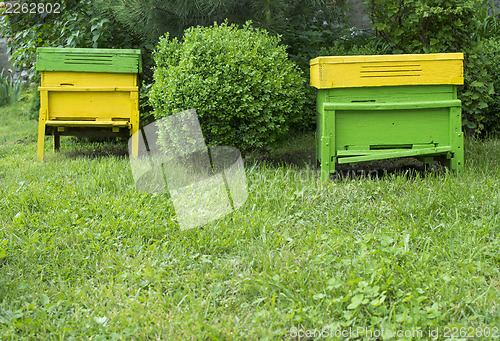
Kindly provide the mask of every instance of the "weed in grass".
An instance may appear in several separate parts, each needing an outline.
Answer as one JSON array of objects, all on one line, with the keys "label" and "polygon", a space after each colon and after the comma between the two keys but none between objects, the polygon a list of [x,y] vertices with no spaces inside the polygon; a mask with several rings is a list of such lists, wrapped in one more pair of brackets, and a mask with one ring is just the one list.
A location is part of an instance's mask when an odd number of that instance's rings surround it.
[{"label": "weed in grass", "polygon": [[21,92],[22,83],[19,79],[15,80],[12,78],[5,75],[3,69],[0,73],[0,107],[2,106],[14,104],[17,100]]}]

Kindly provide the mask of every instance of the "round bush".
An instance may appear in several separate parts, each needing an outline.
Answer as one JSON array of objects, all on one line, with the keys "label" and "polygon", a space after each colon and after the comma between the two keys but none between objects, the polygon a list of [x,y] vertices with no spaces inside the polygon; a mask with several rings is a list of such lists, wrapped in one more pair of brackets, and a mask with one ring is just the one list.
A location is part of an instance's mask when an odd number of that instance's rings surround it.
[{"label": "round bush", "polygon": [[305,78],[297,66],[289,59],[284,46],[279,44],[279,38],[271,36],[264,30],[252,28],[248,22],[242,28],[225,23],[208,27],[193,27],[186,30],[182,40],[170,39],[168,34],[161,38],[154,54],[156,65],[154,72],[154,82],[149,95],[155,117],[160,118],[188,109],[196,109],[208,145],[228,145],[236,147],[242,152],[269,147],[286,135],[289,125],[299,118],[305,102]]}]

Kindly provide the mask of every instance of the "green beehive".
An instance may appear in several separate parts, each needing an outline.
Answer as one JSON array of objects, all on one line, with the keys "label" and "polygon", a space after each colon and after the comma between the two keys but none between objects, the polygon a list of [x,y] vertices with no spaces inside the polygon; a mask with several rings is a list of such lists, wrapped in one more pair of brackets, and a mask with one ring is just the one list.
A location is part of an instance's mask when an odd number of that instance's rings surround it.
[{"label": "green beehive", "polygon": [[442,161],[452,170],[459,171],[463,168],[464,159],[463,144],[463,134],[461,128],[461,101],[457,99],[457,85],[463,84],[463,53],[458,53],[447,54],[319,57],[311,61],[311,86],[318,88],[317,109],[316,157],[321,164],[322,180],[327,180],[334,171],[336,163],[340,164],[403,157],[417,157],[429,163],[435,158]]}]

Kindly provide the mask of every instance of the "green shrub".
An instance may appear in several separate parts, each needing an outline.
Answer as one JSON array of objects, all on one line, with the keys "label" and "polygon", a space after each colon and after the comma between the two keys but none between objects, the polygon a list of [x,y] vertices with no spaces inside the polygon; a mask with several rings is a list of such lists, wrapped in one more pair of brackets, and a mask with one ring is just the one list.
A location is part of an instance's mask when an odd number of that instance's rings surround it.
[{"label": "green shrub", "polygon": [[500,38],[491,38],[483,41],[482,46],[483,60],[487,61],[485,70],[491,78],[492,80],[495,93],[491,95],[491,99],[488,103],[488,107],[485,111],[484,116],[484,126],[486,132],[493,132],[500,133]]},{"label": "green shrub", "polygon": [[488,109],[489,102],[491,101],[491,96],[494,92],[492,79],[489,73],[490,61],[486,56],[482,43],[478,43],[473,45],[465,52],[464,67],[464,85],[459,88],[459,95],[462,102],[462,107],[463,125],[468,135],[477,135],[484,133],[485,127],[485,113]]},{"label": "green shrub", "polygon": [[161,38],[154,55],[156,66],[154,73],[154,83],[149,94],[155,117],[161,118],[177,112],[193,108],[197,110],[198,115],[206,141],[210,145],[230,145],[239,148],[242,152],[269,147],[285,136],[290,124],[298,119],[303,110],[305,99],[305,77],[295,64],[289,60],[285,48],[277,37],[270,36],[265,30],[252,28],[248,21],[242,28],[225,23],[208,27],[193,27],[186,30],[182,40],[170,39],[168,34]]},{"label": "green shrub", "polygon": [[391,53],[427,53],[464,52],[465,56],[465,83],[460,92],[463,112],[463,123],[467,129],[469,134],[480,132],[483,127],[484,112],[493,90],[490,78],[484,66],[487,62],[484,58],[479,41],[482,37],[481,19],[484,13],[484,1],[468,0],[403,0],[399,1],[387,0],[374,0],[367,3],[377,37],[387,44]]},{"label": "green shrub", "polygon": [[145,126],[151,123],[155,120],[153,113],[153,109],[151,106],[149,99],[149,91],[151,88],[152,84],[143,82],[142,86],[140,87],[139,100],[140,123],[141,127]]},{"label": "green shrub", "polygon": [[37,120],[39,119],[40,101],[40,91],[36,90],[30,100],[30,105],[28,111],[28,118],[30,119]]}]

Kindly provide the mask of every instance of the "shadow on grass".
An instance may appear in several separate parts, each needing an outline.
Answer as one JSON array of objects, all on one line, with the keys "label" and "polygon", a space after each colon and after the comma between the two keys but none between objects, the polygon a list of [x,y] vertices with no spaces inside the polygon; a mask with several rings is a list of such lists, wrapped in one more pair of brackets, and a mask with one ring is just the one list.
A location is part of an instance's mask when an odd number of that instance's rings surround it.
[{"label": "shadow on grass", "polygon": [[301,132],[297,133],[290,133],[289,137],[282,143],[268,152],[253,152],[245,156],[244,163],[263,163],[271,166],[280,167],[290,165],[301,167],[306,166],[312,167],[316,165],[315,154],[315,149],[314,132],[306,133]]},{"label": "shadow on grass", "polygon": [[[354,164],[335,164],[336,172],[330,175],[330,181],[357,180],[368,178],[383,178],[393,176],[403,176],[409,179],[420,178],[445,174],[448,169],[435,161],[432,165],[427,165],[414,158],[408,157],[361,162]],[[269,152],[252,152],[243,159],[246,164],[259,163],[269,167],[302,168],[315,169],[319,170],[319,164],[315,157],[314,134],[303,134],[292,137],[286,142]],[[115,157],[128,158],[127,140],[113,139],[75,139],[67,142],[70,148],[60,151],[64,156],[75,159],[83,157],[88,158]]]},{"label": "shadow on grass", "polygon": [[124,158],[128,157],[128,148],[126,140],[116,139],[104,139],[100,140],[96,139],[88,140],[80,138],[66,139],[61,139],[61,149],[60,153],[66,157],[73,159],[82,157],[94,159],[95,158],[110,157],[115,157]]},{"label": "shadow on grass", "polygon": [[281,152],[277,153],[277,152],[255,155],[257,154],[254,154],[245,158],[245,163],[251,163],[255,162],[260,163],[264,163],[268,165],[276,167],[287,166],[297,166],[301,167],[306,165],[311,167],[316,166],[315,154],[314,150],[297,150],[299,151]]},{"label": "shadow on grass", "polygon": [[[403,176],[409,179],[429,177],[447,173],[447,168],[436,161],[428,166],[415,158],[408,157],[402,158],[387,159],[363,162],[352,164],[336,164],[335,168],[336,170],[330,177],[330,181],[352,180],[368,178],[383,178],[393,176]],[[271,167],[310,168],[319,170],[319,163],[316,159],[315,153],[314,138],[307,135],[303,135],[294,138],[290,141],[280,146],[271,152],[263,153],[256,152],[252,153],[245,158],[245,163],[260,163]]]},{"label": "shadow on grass", "polygon": [[388,159],[366,162],[362,162],[355,164],[337,164],[335,173],[331,174],[330,179],[336,181],[347,179],[357,180],[367,178],[375,178],[380,179],[395,176],[402,176],[408,179],[431,177],[444,174],[448,171],[446,167],[437,162],[427,165],[414,158],[396,158],[394,159]]},{"label": "shadow on grass", "polygon": [[127,158],[129,153],[125,150],[118,150],[108,149],[104,150],[100,149],[93,150],[81,150],[61,151],[61,154],[68,158],[72,159],[83,158],[81,157],[93,159],[95,158],[110,157],[110,156],[122,158]]},{"label": "shadow on grass", "polygon": [[[415,158],[408,157],[361,162],[354,164],[336,164],[335,168],[336,172],[330,175],[330,180],[336,181],[346,179],[381,178],[394,175],[408,177],[409,179],[418,177],[422,178],[446,173],[447,169],[437,162],[427,165]],[[260,163],[274,167],[302,167],[319,170],[319,164],[316,159],[315,148],[314,132],[302,133],[291,134],[287,140],[276,148],[271,152],[263,153],[256,152],[252,153],[245,158],[245,162],[253,162]]]}]

